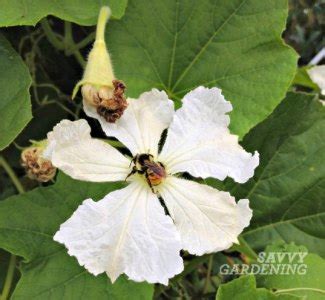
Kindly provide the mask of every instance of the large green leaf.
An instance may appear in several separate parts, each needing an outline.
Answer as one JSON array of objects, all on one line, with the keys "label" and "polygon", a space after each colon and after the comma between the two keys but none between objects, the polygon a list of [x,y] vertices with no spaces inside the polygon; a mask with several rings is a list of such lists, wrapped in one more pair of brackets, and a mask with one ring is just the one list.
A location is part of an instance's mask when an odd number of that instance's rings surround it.
[{"label": "large green leaf", "polygon": [[1,150],[10,144],[32,118],[29,88],[31,84],[31,78],[27,68],[18,54],[14,50],[6,39],[0,34],[0,120],[0,150]]},{"label": "large green leaf", "polygon": [[[316,300],[325,298],[324,280],[325,276],[325,262],[322,258],[315,254],[308,254],[308,250],[304,247],[292,244],[288,245],[272,245],[267,247],[266,251],[265,262],[269,259],[271,260],[274,267],[281,266],[280,270],[278,274],[257,275],[257,284],[266,288],[271,289],[277,294],[281,294],[282,295],[288,293],[295,295],[301,299]],[[291,269],[287,268],[283,268],[284,265],[291,266]],[[285,254],[285,256],[275,256],[279,254]],[[288,255],[296,255],[290,257]]]},{"label": "large green leaf", "polygon": [[250,226],[243,235],[250,245],[258,250],[264,249],[271,241],[282,241],[289,242],[293,241],[297,244],[306,246],[312,252],[325,256],[324,230],[325,216],[325,203],[323,198],[325,186],[325,142],[324,138],[325,126],[325,109],[314,95],[289,93],[286,99],[281,103],[270,117],[256,127],[245,137],[243,144],[248,151],[259,150],[261,161],[254,177],[244,185],[235,185],[231,183],[228,187],[237,198],[249,198],[253,212],[253,218]]},{"label": "large green leaf", "polygon": [[96,24],[97,18],[100,7],[104,5],[109,5],[112,10],[113,17],[120,18],[123,16],[127,4],[127,0],[85,0],[81,1],[77,0],[59,0],[55,1],[51,0],[28,0],[24,1],[18,0],[0,0],[0,26],[30,25],[34,25],[45,16],[49,15],[53,15],[59,18],[82,25],[92,25]]},{"label": "large green leaf", "polygon": [[91,197],[95,199],[100,199],[110,191],[122,186],[119,184],[94,184],[75,181],[62,174],[55,185],[45,188],[39,188],[27,193],[9,198],[0,203],[0,247],[10,252],[23,257],[24,261],[21,268],[22,276],[13,295],[13,299],[128,299],[131,294],[134,299],[152,299],[153,287],[148,284],[132,282],[122,277],[113,286],[109,281],[106,275],[96,277],[88,273],[83,267],[79,266],[75,258],[69,256],[66,249],[61,245],[53,241],[52,237],[62,223],[70,217],[80,203],[85,199]]},{"label": "large green leaf", "polygon": [[202,1],[188,0],[144,0],[140,1],[130,0],[123,20],[109,23],[107,35],[109,47],[118,77],[126,82],[129,95],[134,96],[153,87],[166,90],[173,99],[180,99],[184,94],[200,85],[221,87],[227,99],[232,102],[234,109],[231,115],[233,131],[241,136],[270,113],[284,96],[296,71],[296,53],[282,43],[281,34],[284,28],[287,15],[287,0],[227,0]]},{"label": "large green leaf", "polygon": [[[255,282],[255,276],[243,276],[226,284],[222,284],[218,290],[216,300],[240,299],[273,300],[277,299],[281,300],[288,299],[305,299],[314,300],[323,299],[325,292],[323,288],[323,281],[325,269],[325,261],[317,255],[308,253],[307,249],[302,246],[297,246],[293,244],[288,245],[284,244],[275,244],[267,247],[260,271],[263,270],[263,274],[258,274]],[[275,267],[272,270],[270,266]],[[269,274],[266,273],[269,269]],[[256,288],[256,281],[258,288]]]},{"label": "large green leaf", "polygon": [[244,276],[234,280],[226,284],[222,284],[219,288],[217,293],[216,300],[276,300],[298,300],[299,298],[297,297],[285,295],[276,296],[271,292],[264,288],[256,288],[256,282],[254,276],[250,275],[251,276]]}]

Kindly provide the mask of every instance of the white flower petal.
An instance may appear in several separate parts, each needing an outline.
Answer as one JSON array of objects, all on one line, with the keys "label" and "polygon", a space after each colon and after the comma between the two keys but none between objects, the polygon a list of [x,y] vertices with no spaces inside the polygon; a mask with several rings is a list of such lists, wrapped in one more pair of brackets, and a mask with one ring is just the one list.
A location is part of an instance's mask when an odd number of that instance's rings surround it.
[{"label": "white flower petal", "polygon": [[321,90],[321,94],[324,95],[325,95],[325,65],[318,65],[320,66],[315,66],[308,70],[307,71],[311,79],[314,83],[318,85]]},{"label": "white flower petal", "polygon": [[199,255],[228,249],[232,244],[238,242],[237,238],[244,228],[248,226],[253,213],[248,206],[249,203],[247,199],[240,200],[236,205],[235,199],[228,193],[219,191],[211,187],[194,182],[174,177],[168,177],[160,188],[159,191],[177,228],[181,235],[182,243],[182,248],[188,251],[192,254]]},{"label": "white flower petal", "polygon": [[156,157],[158,150],[158,144],[163,130],[169,126],[174,114],[174,105],[165,92],[154,89],[152,91],[143,93],[138,99],[128,99],[128,106],[121,118],[114,123],[108,123],[96,113],[96,108],[91,106],[84,102],[84,110],[88,116],[98,119],[103,129],[107,136],[113,136],[123,143],[132,153],[134,155],[142,153],[148,153],[148,151]]},{"label": "white flower petal", "polygon": [[257,152],[253,155],[247,152],[239,145],[237,136],[231,135],[228,129],[229,121],[229,117],[226,113],[232,110],[231,104],[225,100],[221,93],[221,89],[200,87],[184,96],[182,108],[176,112],[172,123],[170,126],[165,144],[159,156],[159,160],[167,167],[167,171],[172,174],[186,171],[196,177],[213,177],[224,180],[228,175],[238,182],[243,183],[253,176],[254,170],[259,163],[259,157]]},{"label": "white flower petal", "polygon": [[156,196],[145,186],[133,181],[127,188],[110,193],[103,199],[97,202],[90,199],[85,200],[74,213],[71,218],[62,225],[53,239],[66,245],[69,254],[77,257],[79,264],[83,265],[87,270],[95,275],[106,272],[113,283],[120,274],[125,273],[131,279],[135,281],[147,281],[151,283],[157,283],[168,284],[168,279],[179,273],[183,270],[183,263],[179,253],[181,249],[180,237],[170,217],[166,215]]},{"label": "white flower petal", "polygon": [[63,146],[72,144],[84,139],[88,139],[90,136],[90,132],[91,130],[86,120],[81,119],[73,122],[69,120],[63,120],[56,125],[51,132],[47,133],[48,144],[43,154],[44,157],[51,160],[52,156],[54,150]]},{"label": "white flower petal", "polygon": [[117,150],[105,142],[91,138],[90,133],[90,128],[88,124],[85,120],[72,121],[64,120],[54,127],[53,131],[48,134],[48,146],[45,150],[45,157],[51,160],[52,164],[70,176],[75,179],[89,181],[100,182],[124,180],[130,171],[130,160],[125,157]]}]

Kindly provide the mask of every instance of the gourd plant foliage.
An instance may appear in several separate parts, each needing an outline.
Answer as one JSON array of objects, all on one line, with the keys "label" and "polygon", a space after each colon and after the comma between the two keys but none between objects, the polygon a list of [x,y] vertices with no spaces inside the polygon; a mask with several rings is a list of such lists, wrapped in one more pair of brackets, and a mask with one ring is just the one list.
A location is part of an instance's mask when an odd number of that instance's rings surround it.
[{"label": "gourd plant foliage", "polygon": [[[45,133],[63,118],[84,118],[78,98],[75,103],[69,102],[69,95],[80,74],[89,43],[94,39],[93,29],[100,6],[106,4],[112,8],[113,19],[108,25],[107,40],[117,77],[126,82],[128,96],[136,97],[141,93],[155,87],[166,91],[179,108],[183,94],[199,85],[219,87],[234,107],[231,117],[231,131],[243,138],[242,144],[247,151],[259,150],[261,162],[253,178],[242,186],[228,180],[222,183],[207,179],[208,184],[221,186],[238,198],[249,198],[253,212],[253,219],[250,227],[242,234],[241,244],[234,249],[250,257],[274,243],[281,242],[303,245],[315,256],[310,259],[310,270],[323,263],[324,251],[323,237],[324,211],[321,196],[324,189],[324,141],[321,136],[325,126],[324,109],[315,95],[287,93],[296,71],[297,54],[281,40],[281,34],[284,29],[287,15],[287,2],[266,0],[196,1],[192,0],[94,1],[1,1],[0,24],[3,28],[0,37],[0,149],[4,150],[0,161],[22,194],[9,197],[13,190],[1,192],[0,213],[0,246],[4,259],[0,259],[0,288],[8,283],[6,275],[9,262],[18,268],[10,290],[12,299],[125,299],[132,297],[142,299],[175,295],[181,291],[189,296],[205,295],[219,299],[230,299],[238,289],[243,293],[241,297],[272,299],[286,297],[280,292],[276,296],[273,289],[290,289],[305,287],[300,282],[284,276],[264,281],[253,276],[240,278],[224,285],[218,276],[219,265],[230,253],[218,254],[196,258],[185,256],[186,264],[184,273],[176,277],[167,288],[129,281],[123,276],[113,285],[105,275],[95,277],[78,265],[75,259],[67,254],[64,247],[53,241],[52,236],[85,198],[99,199],[107,193],[120,187],[123,183],[99,184],[76,181],[62,174],[58,175],[55,183],[35,188],[23,176],[18,166],[18,152],[14,145],[26,145],[27,140],[45,138]],[[104,137],[97,124],[90,120],[95,136]],[[320,290],[320,286],[311,279],[306,280],[306,287]],[[304,291],[296,291],[292,297],[305,296]],[[9,253],[19,258],[10,260]],[[0,180],[8,180],[2,172]],[[37,25],[33,29],[22,25]],[[19,179],[11,170],[16,169]],[[317,297],[315,290],[310,297]]]}]

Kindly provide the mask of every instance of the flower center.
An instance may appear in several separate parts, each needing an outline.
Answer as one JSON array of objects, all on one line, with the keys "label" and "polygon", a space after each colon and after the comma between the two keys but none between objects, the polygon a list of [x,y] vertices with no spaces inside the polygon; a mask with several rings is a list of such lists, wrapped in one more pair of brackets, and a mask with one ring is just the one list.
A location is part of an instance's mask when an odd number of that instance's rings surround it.
[{"label": "flower center", "polygon": [[127,178],[132,175],[137,173],[144,176],[148,184],[153,192],[155,193],[153,187],[159,185],[166,177],[166,173],[165,168],[162,163],[158,162],[155,162],[154,159],[153,155],[149,154],[137,154],[132,160],[133,168],[132,166],[132,171],[130,173],[127,177]]}]

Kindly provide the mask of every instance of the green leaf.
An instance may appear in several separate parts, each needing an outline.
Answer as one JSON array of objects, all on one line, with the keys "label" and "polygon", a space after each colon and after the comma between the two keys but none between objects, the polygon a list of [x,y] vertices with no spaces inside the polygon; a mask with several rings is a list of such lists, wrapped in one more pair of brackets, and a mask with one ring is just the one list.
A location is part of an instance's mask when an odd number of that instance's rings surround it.
[{"label": "green leaf", "polygon": [[21,58],[14,50],[6,39],[0,34],[0,120],[1,118],[0,127],[0,150],[4,149],[5,147],[9,145],[22,130],[32,118],[29,88],[31,84],[31,78],[27,68]]},{"label": "green leaf", "polygon": [[[322,258],[315,254],[310,254],[306,248],[302,246],[297,246],[293,244],[281,244],[268,246],[265,252],[270,254],[270,252],[277,253],[285,253],[284,259],[280,261],[277,259],[274,265],[290,265],[294,271],[295,268],[297,272],[289,271],[284,271],[283,274],[277,274],[261,275],[257,276],[257,280],[258,286],[262,286],[266,288],[274,290],[276,294],[282,295],[287,294],[295,295],[301,299],[316,300],[325,298],[324,282],[325,272],[325,262]],[[294,260],[290,261],[288,254],[295,255],[291,257]],[[300,253],[300,255],[306,255],[299,257],[296,253]],[[273,256],[269,256],[272,260]],[[266,253],[266,259],[268,256]]]},{"label": "green leaf", "polygon": [[17,0],[0,0],[0,26],[34,25],[43,18],[49,15],[55,16],[61,19],[76,23],[80,25],[92,25],[96,24],[99,10],[101,6],[109,5],[112,11],[112,16],[116,18],[121,18],[123,15],[127,4],[127,0],[85,0],[81,1],[77,0],[60,0],[56,1],[50,0],[29,0],[25,1]]},{"label": "green leaf", "polygon": [[285,95],[295,73],[297,56],[293,50],[282,43],[281,34],[284,29],[287,15],[287,1],[255,0],[202,1],[186,0],[146,0],[140,1],[130,0],[123,20],[109,23],[107,32],[108,44],[118,78],[126,82],[129,95],[134,97],[145,91],[155,87],[166,90],[174,100],[180,100],[184,94],[200,85],[211,87],[216,86],[222,89],[225,96],[233,105],[234,109],[231,115],[231,125],[233,132],[241,136],[272,112],[275,107]]},{"label": "green leaf", "polygon": [[267,245],[275,241],[284,241],[288,243],[293,241],[297,244],[304,244],[310,251],[325,256],[325,249],[323,225],[325,221],[325,203],[322,197],[325,187],[325,142],[324,138],[325,126],[325,109],[314,95],[289,93],[286,98],[266,120],[257,126],[245,137],[243,144],[248,151],[258,150],[260,154],[260,163],[253,178],[245,184],[241,185],[230,183],[226,184],[226,188],[239,199],[247,197],[250,201],[250,205],[253,210],[253,217],[250,227],[244,232],[243,236],[250,246],[257,250],[262,250]]},{"label": "green leaf", "polygon": [[106,275],[95,277],[78,264],[75,258],[68,255],[66,249],[61,245],[53,241],[53,236],[61,224],[68,219],[82,201],[87,198],[101,199],[109,192],[123,185],[116,183],[110,183],[98,184],[75,181],[61,173],[55,185],[45,188],[39,188],[27,193],[9,198],[0,203],[0,247],[10,252],[23,257],[24,261],[21,268],[22,276],[13,294],[12,299],[128,299],[131,294],[134,299],[152,299],[153,288],[150,284],[133,282],[121,277],[113,286],[109,281]]},{"label": "green leaf", "polygon": [[251,276],[243,276],[228,283],[222,284],[219,288],[216,296],[216,300],[242,300],[246,299],[259,300],[287,300],[294,299],[298,300],[300,298],[286,295],[276,296],[271,292],[264,288],[256,288],[256,282],[254,276],[250,275]]}]

